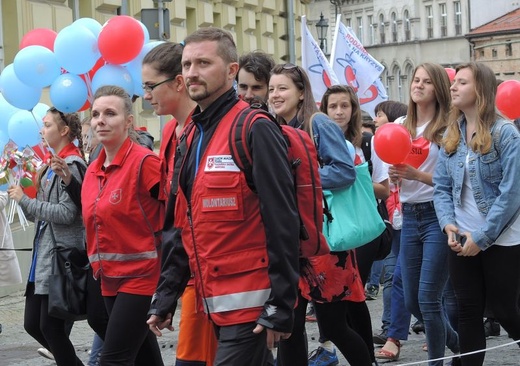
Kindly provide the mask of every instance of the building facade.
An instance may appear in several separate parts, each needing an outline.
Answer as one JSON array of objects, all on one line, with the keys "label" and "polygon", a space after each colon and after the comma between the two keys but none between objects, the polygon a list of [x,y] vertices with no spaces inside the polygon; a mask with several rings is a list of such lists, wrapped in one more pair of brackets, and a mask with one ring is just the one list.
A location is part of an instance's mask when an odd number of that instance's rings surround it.
[{"label": "building facade", "polygon": [[[381,77],[390,99],[407,102],[409,98],[409,84],[415,67],[424,62],[435,62],[449,68],[472,59],[473,49],[466,36],[472,29],[488,22],[518,7],[518,2],[495,0],[490,8],[490,1],[480,0],[317,0],[309,6],[309,13],[314,15],[322,13],[330,20],[332,30],[334,28],[337,14],[341,14],[341,21],[354,30],[367,51],[386,67]],[[328,44],[331,44],[333,35],[329,34]]]}]

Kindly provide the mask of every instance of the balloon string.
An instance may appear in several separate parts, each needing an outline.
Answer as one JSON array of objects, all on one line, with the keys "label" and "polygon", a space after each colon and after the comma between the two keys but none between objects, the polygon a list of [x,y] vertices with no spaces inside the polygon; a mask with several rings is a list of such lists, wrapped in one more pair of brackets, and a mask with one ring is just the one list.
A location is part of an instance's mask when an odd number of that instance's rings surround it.
[{"label": "balloon string", "polygon": [[92,81],[91,81],[89,73],[88,72],[84,74],[87,88],[88,94],[87,99],[92,105],[93,100],[92,85]]},{"label": "balloon string", "polygon": [[[53,153],[50,149],[46,148],[41,140],[40,140],[38,144],[40,148],[42,151],[43,152],[47,151],[53,154]],[[38,128],[38,131],[40,131],[41,127],[38,123],[38,121],[35,115],[33,110],[31,110],[31,113]],[[50,147],[50,146],[44,135],[40,133],[41,138],[45,141],[46,145]]]}]

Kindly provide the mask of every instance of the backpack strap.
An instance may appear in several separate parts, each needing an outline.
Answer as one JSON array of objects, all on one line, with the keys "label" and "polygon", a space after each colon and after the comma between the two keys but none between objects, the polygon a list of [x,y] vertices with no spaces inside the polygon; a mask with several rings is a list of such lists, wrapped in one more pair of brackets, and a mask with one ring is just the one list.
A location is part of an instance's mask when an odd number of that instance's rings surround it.
[{"label": "backpack strap", "polygon": [[245,109],[239,112],[232,123],[228,139],[229,147],[233,160],[240,170],[244,172],[247,184],[253,192],[257,192],[253,181],[252,166],[252,157],[249,145],[249,136],[252,124],[257,119],[262,118],[276,122],[270,114],[262,109],[254,106]]}]

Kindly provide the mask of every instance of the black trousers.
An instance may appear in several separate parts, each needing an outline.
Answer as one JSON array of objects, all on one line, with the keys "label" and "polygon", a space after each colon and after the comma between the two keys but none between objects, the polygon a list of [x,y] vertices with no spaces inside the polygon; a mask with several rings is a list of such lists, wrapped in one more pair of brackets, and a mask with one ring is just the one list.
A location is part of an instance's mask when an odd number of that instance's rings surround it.
[{"label": "black trousers", "polygon": [[104,345],[101,353],[100,366],[132,366],[136,365],[149,366],[162,366],[164,365],[156,336],[150,331],[146,321],[151,300],[151,296],[146,296],[123,293],[118,293],[117,296],[109,297],[104,297],[105,304],[109,315],[109,319],[104,341]]},{"label": "black trousers", "polygon": [[28,334],[53,354],[57,365],[60,366],[83,365],[81,361],[76,355],[74,347],[69,338],[72,322],[65,321],[48,315],[48,295],[37,295],[34,293],[35,289],[34,283],[28,283],[26,291],[26,298],[24,316],[24,327]]},{"label": "black trousers", "polygon": [[[514,340],[520,340],[520,245],[508,247],[494,245],[473,257],[459,257],[454,251],[449,254],[449,270],[458,305],[458,330],[461,353],[473,351],[486,348],[486,342],[482,320],[486,304],[495,317]],[[462,357],[462,364],[475,366],[483,365],[485,354],[481,352],[473,355]]]},{"label": "black trousers", "polygon": [[255,322],[236,325],[226,326],[215,326],[216,335],[218,340],[217,351],[215,359],[214,366],[270,366],[274,365],[274,361],[272,353],[267,347],[266,333],[265,329],[261,334],[254,334],[253,330],[256,326]]}]

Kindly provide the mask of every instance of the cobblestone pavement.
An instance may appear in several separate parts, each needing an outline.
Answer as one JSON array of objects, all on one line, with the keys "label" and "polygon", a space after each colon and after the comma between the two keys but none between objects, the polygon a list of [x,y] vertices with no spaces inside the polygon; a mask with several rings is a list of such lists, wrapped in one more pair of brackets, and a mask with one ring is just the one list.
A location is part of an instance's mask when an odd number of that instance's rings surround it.
[{"label": "cobblestone pavement", "polygon": [[[37,354],[37,350],[40,346],[23,329],[24,298],[21,291],[16,293],[0,298],[0,322],[3,326],[3,330],[0,336],[0,366],[47,366],[56,365],[53,361],[45,359]],[[403,342],[400,359],[396,362],[387,362],[383,364],[390,366],[406,365],[415,362],[423,361],[420,365],[426,365],[427,354],[421,350],[424,340],[424,334],[417,335],[412,333],[408,341]],[[505,347],[495,349],[487,352],[485,365],[520,366],[520,348],[516,345],[510,345]],[[72,341],[76,348],[78,356],[86,365],[88,360],[88,351],[92,341],[93,333],[85,320],[74,325],[71,335]],[[174,365],[177,332],[166,332],[159,340],[165,365]],[[380,325],[382,309],[382,298],[367,302],[372,316],[373,328],[377,329]],[[309,343],[309,350],[314,350],[317,346],[318,333],[316,323],[308,323],[307,327]],[[487,348],[495,347],[512,342],[502,328],[501,336],[488,338]],[[348,365],[345,359],[340,355],[340,365]],[[178,327],[178,315],[174,320],[174,326]],[[451,351],[447,350],[446,355],[451,355]]]}]

